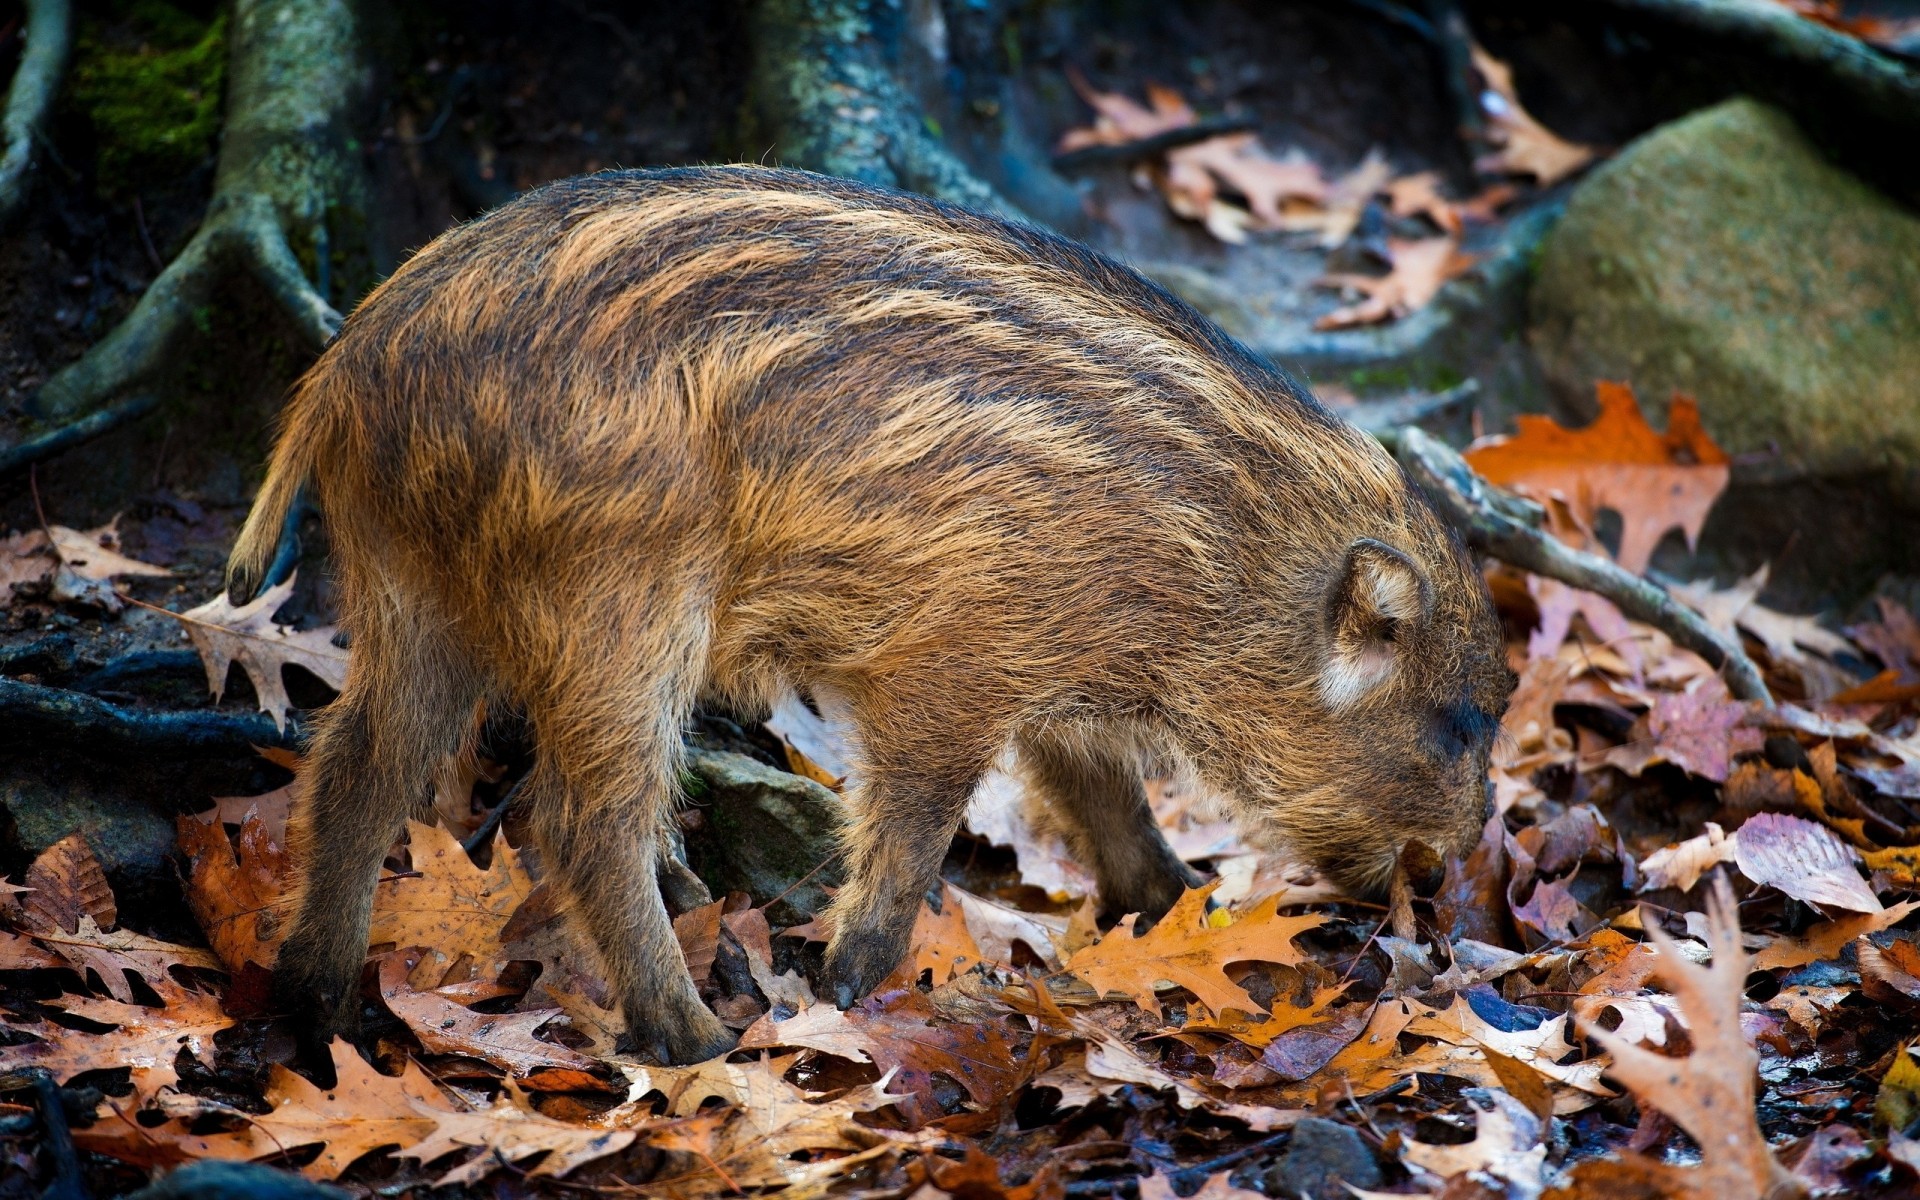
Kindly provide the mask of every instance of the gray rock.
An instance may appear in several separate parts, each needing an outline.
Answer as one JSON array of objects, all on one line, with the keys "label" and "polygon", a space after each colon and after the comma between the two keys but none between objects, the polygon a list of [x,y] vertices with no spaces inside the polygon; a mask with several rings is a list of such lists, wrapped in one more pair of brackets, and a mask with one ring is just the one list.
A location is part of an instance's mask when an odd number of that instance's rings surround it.
[{"label": "gray rock", "polygon": [[1801,574],[1905,567],[1881,556],[1912,553],[1906,537],[1886,538],[1877,523],[1850,532],[1842,522],[1876,512],[1860,495],[1908,508],[1920,503],[1920,217],[1824,159],[1786,114],[1744,97],[1728,101],[1651,132],[1582,182],[1542,248],[1532,295],[1532,341],[1555,392],[1577,412],[1590,412],[1595,379],[1629,381],[1657,421],[1676,388],[1697,398],[1709,433],[1739,460],[1719,539],[1710,524],[1708,542],[1742,542],[1735,557],[1776,556],[1793,540]]},{"label": "gray rock", "polygon": [[748,892],[759,905],[786,895],[771,915],[776,922],[800,923],[826,905],[825,887],[837,886],[843,877],[836,855],[845,809],[837,795],[817,782],[770,767],[744,754],[689,748],[687,761],[689,805],[699,816],[685,835],[688,863],[715,895],[735,890]]},{"label": "gray rock", "polygon": [[1352,1195],[1343,1184],[1361,1188],[1378,1188],[1383,1178],[1369,1146],[1352,1128],[1329,1120],[1307,1116],[1293,1127],[1288,1152],[1262,1178],[1262,1189],[1268,1196],[1313,1200],[1344,1200]]},{"label": "gray rock", "polygon": [[19,847],[30,858],[75,832],[82,833],[117,891],[172,879],[168,858],[176,839],[173,823],[154,809],[130,787],[116,788],[86,777],[58,772],[41,772],[15,762],[0,774],[0,805],[11,818]]}]

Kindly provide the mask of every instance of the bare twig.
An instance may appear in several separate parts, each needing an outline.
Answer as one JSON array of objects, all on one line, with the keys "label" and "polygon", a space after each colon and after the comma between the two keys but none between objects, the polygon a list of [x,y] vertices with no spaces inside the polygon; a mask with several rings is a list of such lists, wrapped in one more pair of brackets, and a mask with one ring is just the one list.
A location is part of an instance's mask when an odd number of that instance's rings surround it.
[{"label": "bare twig", "polygon": [[344,0],[238,0],[233,13],[227,109],[212,198],[198,231],[141,297],[128,318],[78,360],[62,369],[27,402],[30,413],[61,425],[0,456],[0,471],[12,470],[105,431],[146,409],[100,407],[157,379],[196,332],[224,280],[235,274],[251,274],[277,302],[304,349],[316,353],[337,330],[342,317],[309,282],[292,248],[289,231],[323,229],[330,206],[355,199],[361,174],[349,146],[349,128],[358,100],[360,46],[354,6]]},{"label": "bare twig", "polygon": [[1724,635],[1654,582],[1633,574],[1606,559],[1565,545],[1538,528],[1544,512],[1530,501],[1490,486],[1451,448],[1414,427],[1406,427],[1389,439],[1406,471],[1472,546],[1508,564],[1600,595],[1616,604],[1625,614],[1655,626],[1723,672],[1732,695],[1772,705],[1772,698],[1757,668],[1734,638]]},{"label": "bare twig", "polygon": [[45,137],[44,127],[58,92],[71,47],[72,23],[68,0],[26,0],[27,18],[24,32],[25,46],[8,93],[4,115],[0,117],[0,228],[4,228],[22,208],[30,187],[36,147]]},{"label": "bare twig", "polygon": [[1055,170],[1072,171],[1098,164],[1132,162],[1210,138],[1253,130],[1257,123],[1248,118],[1221,117],[1202,120],[1147,137],[1111,145],[1091,145],[1054,155],[1051,161]]}]

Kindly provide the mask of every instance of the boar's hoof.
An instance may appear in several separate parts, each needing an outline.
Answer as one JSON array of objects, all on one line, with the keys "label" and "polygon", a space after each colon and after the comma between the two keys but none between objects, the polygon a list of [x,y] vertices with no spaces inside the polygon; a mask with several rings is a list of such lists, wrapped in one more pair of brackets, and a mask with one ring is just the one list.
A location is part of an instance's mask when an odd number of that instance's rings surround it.
[{"label": "boar's hoof", "polygon": [[630,1030],[618,1039],[615,1052],[647,1056],[659,1065],[680,1066],[704,1062],[728,1053],[737,1046],[737,1036],[725,1026],[708,1010],[702,1007],[697,1014],[648,1028],[630,1023]]},{"label": "boar's hoof", "polygon": [[829,948],[824,968],[822,990],[832,995],[837,1006],[843,1010],[850,1008],[859,998],[868,994],[883,981],[905,955],[907,949],[906,938],[875,930],[849,931],[835,937]]}]

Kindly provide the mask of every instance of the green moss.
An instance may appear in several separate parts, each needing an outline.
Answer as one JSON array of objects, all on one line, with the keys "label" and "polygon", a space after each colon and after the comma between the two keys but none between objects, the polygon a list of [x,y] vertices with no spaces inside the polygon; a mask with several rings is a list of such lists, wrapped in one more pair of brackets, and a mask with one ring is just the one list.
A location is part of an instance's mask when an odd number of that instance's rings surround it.
[{"label": "green moss", "polygon": [[225,14],[202,21],[163,0],[137,0],[119,7],[113,20],[88,22],[78,41],[70,95],[92,124],[97,141],[97,172],[105,190],[125,190],[140,182],[168,178],[196,166],[212,153],[220,122],[221,96],[227,57]]}]

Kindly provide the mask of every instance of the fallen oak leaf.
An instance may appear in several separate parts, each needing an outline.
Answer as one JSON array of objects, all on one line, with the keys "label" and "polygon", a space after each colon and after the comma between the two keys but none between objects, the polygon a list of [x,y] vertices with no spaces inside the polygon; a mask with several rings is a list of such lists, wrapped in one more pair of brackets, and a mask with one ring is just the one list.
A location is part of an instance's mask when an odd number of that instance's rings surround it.
[{"label": "fallen oak leaf", "polygon": [[455,1109],[437,1096],[415,1102],[415,1112],[432,1122],[432,1131],[397,1150],[395,1156],[427,1163],[465,1149],[482,1149],[436,1178],[433,1187],[475,1184],[498,1168],[541,1153],[546,1156],[531,1168],[514,1168],[517,1175],[558,1178],[581,1165],[625,1148],[638,1137],[637,1129],[610,1129],[555,1120],[534,1110],[523,1091],[509,1082],[504,1093],[490,1107],[474,1111]]},{"label": "fallen oak leaf", "polygon": [[1568,142],[1544,127],[1522,107],[1512,81],[1511,69],[1475,43],[1469,43],[1473,65],[1488,86],[1481,98],[1490,136],[1496,145],[1495,151],[1476,160],[1475,169],[1485,174],[1531,176],[1545,188],[1585,167],[1597,154],[1593,147]]},{"label": "fallen oak leaf", "polygon": [[115,999],[129,1004],[137,998],[125,976],[130,970],[154,987],[167,978],[176,966],[219,970],[223,964],[206,950],[158,940],[127,929],[101,930],[91,916],[82,916],[77,929],[71,933],[56,931],[31,933],[35,940],[69,963],[84,979],[91,968]]},{"label": "fallen oak leaf", "polygon": [[1398,218],[1424,214],[1444,233],[1458,237],[1462,232],[1462,220],[1453,203],[1440,194],[1440,171],[1427,171],[1390,179],[1385,186],[1390,211]]},{"label": "fallen oak leaf", "polygon": [[[334,1087],[324,1090],[277,1063],[271,1066],[265,1096],[270,1112],[250,1115],[201,1097],[180,1093],[170,1096],[164,1109],[176,1120],[147,1130],[150,1136],[169,1140],[189,1157],[249,1161],[283,1154],[308,1145],[321,1144],[321,1153],[299,1171],[309,1179],[331,1180],[365,1154],[384,1147],[403,1151],[434,1135],[442,1120],[461,1115],[416,1064],[409,1061],[399,1077],[380,1075],[348,1042],[337,1039],[329,1046],[337,1080]],[[238,1117],[246,1122],[239,1130],[209,1134],[193,1134],[187,1122],[205,1113]]]},{"label": "fallen oak leaf", "polygon": [[1357,290],[1364,297],[1360,302],[1335,309],[1315,320],[1315,329],[1328,330],[1378,323],[1407,315],[1429,304],[1444,284],[1474,266],[1475,257],[1461,252],[1456,238],[1387,239],[1392,268],[1384,277],[1345,273],[1328,274],[1315,282],[1319,287]]},{"label": "fallen oak leaf", "polygon": [[238,971],[248,962],[269,966],[289,929],[287,906],[292,868],[290,855],[257,809],[249,808],[241,822],[237,848],[229,839],[216,809],[211,821],[192,814],[177,818],[177,844],[187,863],[184,896],[214,953],[229,971]]},{"label": "fallen oak leaf", "polygon": [[1571,430],[1544,416],[1518,415],[1515,434],[1484,439],[1464,452],[1470,466],[1492,484],[1517,490],[1541,502],[1563,497],[1580,527],[1592,530],[1602,509],[1611,509],[1622,518],[1617,562],[1628,571],[1643,573],[1659,540],[1669,529],[1680,528],[1690,548],[1695,544],[1709,510],[1730,481],[1730,460],[1702,428],[1696,403],[1677,393],[1670,406],[1667,431],[1659,434],[1648,425],[1629,386],[1603,381],[1595,385],[1600,414],[1588,425]]},{"label": "fallen oak leaf", "polygon": [[408,821],[408,847],[414,873],[381,879],[376,888],[369,944],[391,944],[397,947],[430,946],[452,956],[467,951],[483,963],[502,956],[501,933],[533,890],[533,882],[516,850],[496,833],[489,868],[477,868],[452,833],[441,826]]},{"label": "fallen oak leaf", "polygon": [[1011,1094],[1026,1078],[1003,1031],[994,1023],[949,1021],[939,1017],[929,997],[914,989],[871,996],[845,1012],[830,1004],[815,1003],[782,1020],[769,1013],[742,1033],[740,1049],[764,1049],[782,1045],[814,1049],[856,1062],[871,1062],[883,1072],[893,1072],[910,1097],[902,1097],[902,1112],[917,1123],[940,1111],[931,1075],[940,1072],[959,1084],[978,1108],[989,1108]]},{"label": "fallen oak leaf", "polygon": [[[1314,1115],[1309,1108],[1282,1108],[1224,1100],[1171,1075],[1141,1056],[1129,1043],[1109,1031],[1085,1021],[1075,1021],[1074,1030],[1086,1041],[1083,1075],[1091,1079],[1171,1090],[1180,1108],[1201,1111],[1238,1120],[1257,1133],[1289,1127],[1303,1117]],[[1044,1076],[1034,1082],[1046,1082]]]},{"label": "fallen oak leaf", "polygon": [[1164,980],[1186,989],[1215,1014],[1230,1008],[1251,1011],[1258,1008],[1248,993],[1225,976],[1224,969],[1229,963],[1254,961],[1298,966],[1307,956],[1292,946],[1294,936],[1325,923],[1324,915],[1286,917],[1279,914],[1280,895],[1268,898],[1223,928],[1212,924],[1206,910],[1207,899],[1218,883],[1186,891],[1161,920],[1143,935],[1133,936],[1134,917],[1125,918],[1105,938],[1070,955],[1063,968],[1101,993],[1116,991],[1126,994],[1142,1009],[1159,1016],[1162,1010],[1156,995],[1157,984]]},{"label": "fallen oak leaf", "polygon": [[213,1061],[213,1035],[236,1024],[222,1009],[219,997],[181,986],[163,977],[150,982],[159,1007],[91,996],[63,996],[46,1004],[70,1015],[113,1028],[81,1034],[62,1028],[48,1029],[42,1040],[0,1047],[0,1072],[42,1068],[61,1083],[85,1071],[129,1067],[136,1096],[141,1102],[178,1083],[176,1060],[183,1050],[210,1070]]},{"label": "fallen oak leaf", "polygon": [[229,667],[238,663],[254,687],[261,711],[271,714],[277,727],[284,730],[287,712],[293,707],[281,674],[284,666],[299,666],[336,692],[345,686],[347,651],[333,644],[334,627],[324,627],[301,631],[276,623],[272,617],[291,597],[295,582],[291,576],[283,584],[267,589],[244,606],[234,606],[225,594],[184,613],[155,608],[180,622],[207,669],[209,688],[217,701],[223,696]]},{"label": "fallen oak leaf", "polygon": [[172,571],[118,553],[117,516],[113,522],[86,532],[59,525],[17,533],[0,542],[0,608],[7,607],[18,589],[36,589],[46,585],[50,598],[58,602],[83,603],[114,614],[121,611],[125,603],[109,584],[120,576],[171,577]]},{"label": "fallen oak leaf", "polygon": [[[666,1097],[665,1115],[684,1118],[699,1115],[709,1100],[719,1099],[735,1111],[731,1119],[707,1133],[698,1148],[710,1167],[725,1170],[735,1183],[744,1186],[796,1185],[821,1173],[821,1165],[795,1162],[794,1154],[862,1151],[886,1139],[851,1118],[910,1099],[909,1095],[888,1093],[891,1072],[872,1084],[826,1099],[808,1094],[783,1078],[794,1057],[763,1058],[751,1063],[729,1063],[723,1058],[682,1068],[615,1063],[631,1082],[628,1101],[602,1116],[599,1123],[615,1127],[653,1120],[643,1098],[654,1091]],[[692,1149],[692,1143],[679,1147],[655,1134],[648,1141],[663,1148]],[[848,1159],[837,1159],[849,1168],[853,1165]]]},{"label": "fallen oak leaf", "polygon": [[387,1008],[402,1021],[429,1053],[460,1055],[486,1062],[521,1078],[537,1071],[572,1071],[592,1078],[606,1073],[602,1062],[535,1036],[538,1029],[563,1015],[558,1007],[509,1013],[480,1013],[439,992],[414,990],[407,978],[427,955],[424,950],[410,949],[381,955],[377,972],[379,991]]},{"label": "fallen oak leaf", "polygon": [[1640,891],[1668,888],[1690,891],[1700,876],[1719,864],[1733,862],[1738,842],[1714,822],[1704,822],[1704,832],[1682,842],[1670,844],[1652,853],[1640,863],[1639,870],[1642,877]]},{"label": "fallen oak leaf", "polygon": [[1756,952],[1752,964],[1754,970],[1790,969],[1816,962],[1837,960],[1846,946],[1862,936],[1894,927],[1920,909],[1920,900],[1909,900],[1889,906],[1882,912],[1847,916],[1812,927],[1798,936],[1777,938]]},{"label": "fallen oak leaf", "polygon": [[1430,1144],[1407,1138],[1399,1150],[1404,1163],[1443,1181],[1468,1173],[1484,1173],[1509,1183],[1509,1196],[1537,1196],[1544,1184],[1547,1148],[1542,1141],[1547,1121],[1503,1091],[1489,1090],[1485,1096],[1490,1105],[1478,1112],[1474,1139],[1462,1144]]},{"label": "fallen oak leaf", "polygon": [[[1208,1176],[1199,1189],[1184,1200],[1264,1200],[1264,1193],[1234,1185],[1230,1181],[1230,1172],[1223,1171]],[[1138,1191],[1140,1200],[1179,1200],[1167,1175],[1157,1174],[1139,1180]]]},{"label": "fallen oak leaf", "polygon": [[1741,1027],[1742,997],[1750,963],[1742,947],[1732,890],[1719,878],[1708,903],[1708,939],[1713,958],[1709,968],[1687,962],[1672,939],[1650,924],[1646,932],[1661,954],[1655,971],[1681,1005],[1694,1048],[1684,1059],[1660,1055],[1581,1017],[1581,1031],[1614,1056],[1608,1073],[1628,1087],[1639,1102],[1665,1114],[1694,1138],[1701,1151],[1701,1164],[1685,1174],[1686,1194],[1703,1198],[1753,1195],[1771,1197],[1805,1195],[1805,1185],[1775,1159],[1756,1118],[1756,1081],[1759,1059]]}]

